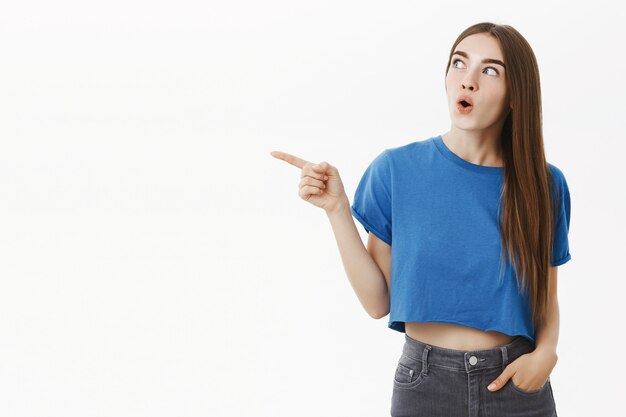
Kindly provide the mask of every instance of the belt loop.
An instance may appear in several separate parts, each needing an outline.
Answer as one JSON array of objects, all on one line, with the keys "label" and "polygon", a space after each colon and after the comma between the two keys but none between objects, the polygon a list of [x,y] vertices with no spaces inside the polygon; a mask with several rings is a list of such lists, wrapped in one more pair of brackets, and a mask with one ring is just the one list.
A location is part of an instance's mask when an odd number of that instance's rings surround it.
[{"label": "belt loop", "polygon": [[502,354],[502,371],[504,371],[504,368],[507,366],[508,362],[508,355],[507,348],[506,346],[502,346],[500,347]]},{"label": "belt loop", "polygon": [[427,359],[429,351],[433,348],[429,345],[426,345],[423,352],[422,361],[422,374],[427,375],[428,369],[428,361]]}]

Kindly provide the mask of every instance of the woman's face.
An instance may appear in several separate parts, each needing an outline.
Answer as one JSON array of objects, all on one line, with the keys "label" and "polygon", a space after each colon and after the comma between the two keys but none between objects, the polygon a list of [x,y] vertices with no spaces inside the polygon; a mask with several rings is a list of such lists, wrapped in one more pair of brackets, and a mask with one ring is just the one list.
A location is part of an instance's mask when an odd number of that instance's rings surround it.
[{"label": "woman's face", "polygon": [[[510,109],[510,98],[503,65],[497,63],[493,61],[483,63],[483,60],[496,60],[501,62],[505,65],[498,40],[487,33],[481,33],[467,36],[458,44],[453,53],[445,82],[449,108],[452,124],[462,130],[483,130],[495,126],[500,129]],[[469,97],[473,102],[472,110],[468,113],[461,112],[458,107],[458,100],[461,95]]]}]

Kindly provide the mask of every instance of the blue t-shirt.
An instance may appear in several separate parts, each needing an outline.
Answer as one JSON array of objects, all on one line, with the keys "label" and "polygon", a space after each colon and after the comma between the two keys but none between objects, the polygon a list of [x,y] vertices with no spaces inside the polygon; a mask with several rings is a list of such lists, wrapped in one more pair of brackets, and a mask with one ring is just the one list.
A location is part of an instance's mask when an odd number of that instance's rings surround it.
[{"label": "blue t-shirt", "polygon": [[[364,228],[392,246],[389,328],[405,333],[405,322],[446,322],[475,328],[485,331],[493,330],[513,336],[520,335],[530,340],[535,346],[535,332],[528,295],[519,290],[515,273],[505,250],[504,279],[499,278],[501,242],[497,221],[500,196],[502,189],[504,168],[473,164],[461,158],[450,150],[439,136],[384,150],[369,165],[356,189],[351,212]],[[568,242],[570,215],[570,199],[568,186],[562,171],[548,162],[559,194],[558,209],[551,261],[552,266],[562,265],[571,259]]]}]

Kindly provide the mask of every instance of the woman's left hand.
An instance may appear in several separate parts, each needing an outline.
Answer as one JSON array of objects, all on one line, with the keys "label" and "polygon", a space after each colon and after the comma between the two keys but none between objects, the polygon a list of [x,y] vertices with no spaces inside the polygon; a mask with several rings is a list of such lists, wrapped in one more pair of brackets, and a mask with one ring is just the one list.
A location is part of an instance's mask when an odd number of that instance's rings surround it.
[{"label": "woman's left hand", "polygon": [[520,356],[505,367],[504,371],[488,386],[488,389],[493,392],[497,391],[506,384],[509,379],[513,379],[514,385],[522,390],[530,392],[538,390],[544,386],[557,361],[557,356],[555,352],[534,349],[534,351]]}]

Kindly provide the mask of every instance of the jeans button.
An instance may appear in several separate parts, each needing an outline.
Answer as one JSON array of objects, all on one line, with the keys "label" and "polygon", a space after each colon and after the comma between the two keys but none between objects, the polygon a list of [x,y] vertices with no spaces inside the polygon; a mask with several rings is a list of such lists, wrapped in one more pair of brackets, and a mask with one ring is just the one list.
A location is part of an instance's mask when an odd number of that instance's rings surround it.
[{"label": "jeans button", "polygon": [[478,361],[477,357],[476,356],[472,356],[469,358],[469,362],[471,365],[475,365]]}]

